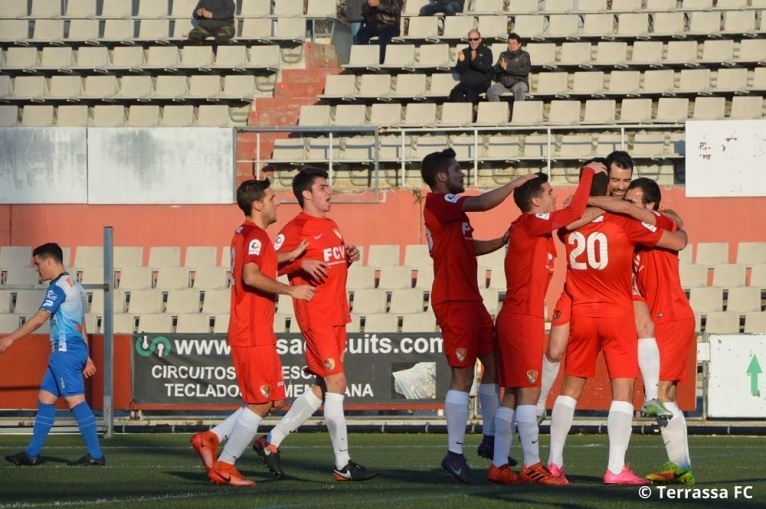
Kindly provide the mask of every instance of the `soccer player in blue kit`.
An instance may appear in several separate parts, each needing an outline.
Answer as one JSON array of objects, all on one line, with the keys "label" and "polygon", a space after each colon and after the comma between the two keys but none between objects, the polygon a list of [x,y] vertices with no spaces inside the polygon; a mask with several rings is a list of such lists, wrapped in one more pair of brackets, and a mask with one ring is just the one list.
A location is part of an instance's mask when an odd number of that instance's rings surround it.
[{"label": "soccer player in blue kit", "polygon": [[63,262],[63,251],[57,243],[46,243],[33,250],[33,261],[43,281],[51,281],[38,312],[15,331],[0,340],[0,354],[4,353],[14,342],[32,333],[50,319],[51,323],[50,329],[51,351],[46,372],[41,383],[38,395],[38,412],[34,423],[32,439],[26,450],[14,455],[5,456],[6,460],[17,465],[35,466],[40,462],[40,451],[52,427],[55,417],[55,404],[59,398],[63,397],[75,418],[87,448],[87,454],[79,459],[67,463],[71,466],[105,466],[105,459],[99,443],[95,417],[85,398],[84,378],[92,376],[96,371],[94,364],[89,355],[88,340],[84,324],[87,300],[86,293],[80,284],[66,272]]}]

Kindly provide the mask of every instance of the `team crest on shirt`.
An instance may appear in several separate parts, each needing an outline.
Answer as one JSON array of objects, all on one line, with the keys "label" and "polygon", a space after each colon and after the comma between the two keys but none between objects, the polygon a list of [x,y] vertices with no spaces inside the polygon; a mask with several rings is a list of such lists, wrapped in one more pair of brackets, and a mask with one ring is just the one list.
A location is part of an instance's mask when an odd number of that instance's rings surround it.
[{"label": "team crest on shirt", "polygon": [[459,195],[451,194],[446,194],[444,197],[445,201],[452,203],[457,203],[460,198],[460,196]]},{"label": "team crest on shirt", "polygon": [[329,371],[333,371],[335,367],[335,360],[332,358],[328,358],[323,360],[323,364],[325,368]]},{"label": "team crest on shirt", "polygon": [[537,370],[528,370],[526,374],[528,381],[533,384],[537,381],[539,374]]},{"label": "team crest on shirt", "polygon": [[279,250],[284,242],[285,238],[284,234],[280,233],[276,238],[274,244],[274,248],[277,252]]},{"label": "team crest on shirt", "polygon": [[253,239],[250,243],[248,249],[248,254],[251,255],[260,255],[261,249],[261,241],[257,239]]},{"label": "team crest on shirt", "polygon": [[456,358],[457,356],[458,361],[462,362],[466,359],[467,355],[467,350],[464,348],[460,348],[455,351]]},{"label": "team crest on shirt", "polygon": [[271,386],[267,384],[265,384],[260,386],[260,391],[264,398],[269,398],[271,394]]}]

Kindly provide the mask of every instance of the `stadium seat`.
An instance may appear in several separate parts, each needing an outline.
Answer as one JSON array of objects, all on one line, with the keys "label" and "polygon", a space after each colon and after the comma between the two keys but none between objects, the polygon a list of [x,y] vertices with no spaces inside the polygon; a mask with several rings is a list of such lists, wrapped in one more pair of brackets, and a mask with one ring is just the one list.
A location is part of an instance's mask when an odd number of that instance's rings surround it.
[{"label": "stadium seat", "polygon": [[353,264],[348,268],[347,289],[351,290],[366,289],[374,289],[376,281],[375,274],[375,267]]},{"label": "stadium seat", "polygon": [[399,331],[398,322],[398,317],[390,314],[373,313],[365,314],[364,329],[364,333],[395,333]]},{"label": "stadium seat", "polygon": [[435,316],[432,312],[424,312],[420,313],[405,314],[402,318],[402,332],[407,333],[415,333],[436,332],[438,329]]},{"label": "stadium seat", "polygon": [[170,25],[167,19],[143,19],[138,25],[138,33],[134,40],[137,42],[145,43],[150,42],[156,44],[167,44],[171,38],[170,31]]},{"label": "stadium seat", "polygon": [[[666,65],[693,67],[697,66],[697,54],[698,50],[697,41],[691,40],[685,40],[679,41],[673,40],[668,42],[666,54],[662,62]],[[701,69],[704,70],[709,72],[709,69]]]},{"label": "stadium seat", "polygon": [[746,266],[739,264],[716,264],[713,268],[713,281],[712,286],[729,288],[745,286],[746,278]]},{"label": "stadium seat", "polygon": [[391,76],[388,74],[363,74],[360,79],[359,89],[355,96],[357,98],[375,99],[386,98],[388,95],[391,88]]},{"label": "stadium seat", "polygon": [[613,68],[621,69],[628,65],[627,56],[628,43],[624,42],[608,42],[602,41],[597,43],[595,57],[592,63],[593,66],[603,67],[608,69]]},{"label": "stadium seat", "polygon": [[102,39],[105,41],[127,44],[132,43],[135,39],[135,22],[131,19],[106,19],[104,23],[104,30]]},{"label": "stadium seat", "polygon": [[721,12],[714,12],[696,11],[688,13],[689,21],[689,26],[687,34],[693,36],[699,36],[722,33]]},{"label": "stadium seat", "polygon": [[450,48],[448,44],[431,44],[416,47],[417,57],[413,65],[415,70],[448,71],[456,64],[450,55]]},{"label": "stadium seat", "polygon": [[597,72],[575,72],[574,75],[573,86],[570,95],[583,95],[595,98],[603,97],[604,93],[604,73],[599,71]]},{"label": "stadium seat", "polygon": [[17,19],[0,19],[0,43],[9,44],[19,43],[21,41],[26,41],[29,37],[29,23],[27,20]]},{"label": "stadium seat", "polygon": [[5,285],[36,285],[40,284],[40,276],[36,268],[28,267],[7,267],[9,268],[4,268],[6,273]]},{"label": "stadium seat", "polygon": [[427,81],[426,75],[422,74],[399,74],[396,79],[395,89],[389,92],[388,99],[409,102],[415,100],[422,100],[426,99]]},{"label": "stadium seat", "polygon": [[473,118],[473,105],[469,103],[457,103],[445,102],[442,106],[440,115],[436,122],[437,126],[447,127],[454,126],[466,126],[471,125]]},{"label": "stadium seat", "polygon": [[32,248],[28,246],[0,246],[0,265],[3,269],[11,267],[31,267],[32,263]]},{"label": "stadium seat", "polygon": [[142,290],[151,289],[153,285],[153,270],[149,267],[134,267],[126,267],[119,269],[119,288],[123,290]]},{"label": "stadium seat", "polygon": [[390,307],[388,311],[389,314],[401,315],[413,313],[420,313],[424,311],[424,293],[422,289],[412,288],[394,289],[391,294]]},{"label": "stadium seat", "polygon": [[657,112],[656,116],[653,120],[654,122],[663,123],[684,123],[689,116],[689,99],[685,98],[677,98],[661,97],[658,101]]},{"label": "stadium seat", "polygon": [[739,314],[724,311],[708,312],[707,314],[705,332],[709,334],[738,334],[740,330],[740,319]]},{"label": "stadium seat", "polygon": [[710,94],[710,89],[711,73],[710,69],[684,69],[680,71],[679,85],[675,90],[676,94],[688,94],[693,96]]},{"label": "stadium seat", "polygon": [[[128,108],[127,119],[125,123],[125,127],[155,127],[159,125],[160,117],[160,107],[156,105],[132,105]],[[123,81],[128,77],[122,77]]]},{"label": "stadium seat", "polygon": [[[570,14],[556,14],[549,17],[546,35],[549,38],[556,38],[561,39],[576,38],[579,31],[579,16]],[[588,56],[591,54],[588,51]]]},{"label": "stadium seat", "polygon": [[[207,315],[197,313],[193,314],[182,314],[177,316],[176,328],[175,332],[179,334],[192,333],[210,333],[212,329],[211,326],[211,318]],[[275,329],[277,323],[276,316],[275,318]],[[284,325],[284,320],[281,321]]]},{"label": "stadium seat", "polygon": [[217,290],[205,290],[203,304],[202,313],[212,315],[228,314],[230,309],[230,302],[231,294],[229,289],[219,289]]},{"label": "stadium seat", "polygon": [[637,156],[650,157],[652,158],[661,157],[664,151],[665,145],[664,134],[657,132],[649,132],[645,133],[637,133],[634,138],[633,143],[633,147],[631,154]]},{"label": "stadium seat", "polygon": [[368,251],[368,257],[366,265],[375,267],[394,266],[399,266],[400,250],[400,245],[370,245]]},{"label": "stadium seat", "polygon": [[372,313],[386,313],[387,309],[387,297],[385,291],[371,289],[369,290],[358,290],[353,293],[352,309],[354,313],[364,315]]},{"label": "stadium seat", "polygon": [[194,269],[200,267],[213,266],[217,266],[217,248],[214,246],[190,246],[186,248],[184,262],[183,266],[192,268]]},{"label": "stadium seat", "polygon": [[615,122],[616,112],[616,100],[587,100],[585,103],[584,116],[581,124],[612,124]]},{"label": "stadium seat", "polygon": [[754,287],[743,287],[732,287],[728,292],[726,311],[737,312],[741,314],[754,311],[762,311],[761,289]]},{"label": "stadium seat", "polygon": [[[723,27],[720,31],[721,34],[734,35],[739,37],[746,36],[753,36],[757,33],[756,26],[756,10],[731,10],[723,13]],[[762,26],[761,33],[764,30]]]},{"label": "stadium seat", "polygon": [[21,324],[21,315],[16,314],[12,314],[2,313],[0,316],[0,333],[10,333],[16,330]]},{"label": "stadium seat", "polygon": [[[338,75],[326,75],[324,91],[320,98],[327,101],[353,100],[356,93],[356,76],[348,74],[342,74]],[[316,108],[317,106],[308,106]]]},{"label": "stadium seat", "polygon": [[[6,52],[4,62],[2,66],[4,70],[11,71],[15,71],[34,72],[39,65],[38,60],[39,53],[36,47],[9,47]],[[9,95],[10,88],[5,89],[0,89],[3,97]],[[10,76],[3,76],[8,80]],[[8,81],[8,88],[10,85],[10,81]]]},{"label": "stadium seat", "polygon": [[384,62],[377,67],[381,69],[386,69],[397,72],[411,70],[413,70],[415,66],[415,46],[411,44],[393,44],[387,49]]},{"label": "stadium seat", "polygon": [[716,287],[703,287],[699,288],[691,288],[689,300],[692,307],[696,313],[705,314],[708,312],[723,310],[723,289]]},{"label": "stadium seat", "polygon": [[16,314],[30,316],[35,314],[39,309],[45,295],[45,290],[17,290],[15,303],[13,311]]},{"label": "stadium seat", "polygon": [[380,269],[380,276],[377,288],[387,290],[412,288],[413,284],[412,267],[395,265],[397,266],[382,266]]},{"label": "stadium seat", "polygon": [[480,126],[491,126],[504,125],[509,122],[510,112],[510,105],[506,102],[493,103],[489,102],[480,102],[478,106],[477,118],[473,125]]},{"label": "stadium seat", "polygon": [[714,265],[729,263],[729,246],[728,242],[701,242],[696,245],[696,256],[695,263],[705,265],[711,269]]},{"label": "stadium seat", "polygon": [[402,105],[397,103],[376,103],[371,106],[369,124],[384,127],[398,126],[401,122],[402,118]]},{"label": "stadium seat", "polygon": [[[104,290],[93,290],[91,296],[89,312],[100,315],[104,314]],[[113,291],[113,295],[112,299],[113,303],[113,313],[116,315],[125,313],[126,292],[118,289]]]},{"label": "stadium seat", "polygon": [[27,2],[15,0],[0,0],[0,12],[3,18],[19,18],[26,17],[28,13],[27,8]]},{"label": "stadium seat", "polygon": [[430,127],[435,126],[437,110],[437,105],[433,103],[409,103],[406,107],[404,119],[400,122],[402,126],[409,126]]},{"label": "stadium seat", "polygon": [[352,126],[363,125],[366,121],[366,109],[364,105],[360,104],[341,104],[336,107],[334,113],[333,124],[343,126]]},{"label": "stadium seat", "polygon": [[754,69],[750,91],[761,92],[761,93],[766,92],[766,68],[762,67]]},{"label": "stadium seat", "polygon": [[636,12],[641,10],[642,6],[642,0],[612,0],[611,10],[615,12]]},{"label": "stadium seat", "polygon": [[30,17],[37,18],[56,18],[61,17],[62,13],[61,8],[61,2],[58,0],[33,0],[30,15]]},{"label": "stadium seat", "polygon": [[57,107],[57,116],[56,125],[64,127],[86,127],[89,121],[88,108],[86,105],[62,105]]},{"label": "stadium seat", "polygon": [[513,109],[512,118],[510,124],[517,126],[528,126],[542,125],[544,121],[544,101],[522,101],[524,102],[515,103]]},{"label": "stadium seat", "polygon": [[123,314],[118,315],[116,313],[113,318],[113,333],[129,334],[133,334],[136,330],[136,320],[133,315]]},{"label": "stadium seat", "polygon": [[[550,70],[555,69],[557,65],[556,56],[556,51],[557,47],[555,43],[531,43],[523,47],[530,54],[530,58],[533,68],[538,66]],[[499,59],[499,54],[507,49],[507,45],[500,43],[492,46],[492,50],[495,60]]]},{"label": "stadium seat", "polygon": [[617,121],[617,123],[647,123],[651,122],[652,103],[651,99],[645,98],[641,98],[639,99],[626,99],[622,101],[620,117]]},{"label": "stadium seat", "polygon": [[549,13],[569,13],[575,10],[574,6],[575,2],[574,0],[546,0],[540,7],[540,12]]},{"label": "stadium seat", "polygon": [[470,31],[476,28],[474,18],[471,16],[446,16],[444,19],[444,28],[439,40],[451,42],[451,44],[455,44],[466,41]]},{"label": "stadium seat", "polygon": [[478,29],[480,32],[485,43],[490,40],[503,41],[507,40],[509,22],[507,16],[503,14],[501,15],[486,15],[478,16]]},{"label": "stadium seat", "polygon": [[594,148],[591,134],[567,134],[562,136],[561,146],[558,153],[559,156],[565,158],[586,158],[592,155]]},{"label": "stadium seat", "polygon": [[229,318],[230,316],[228,312],[224,313],[221,313],[215,316],[214,319],[213,333],[227,333],[228,331]]},{"label": "stadium seat", "polygon": [[[747,84],[748,78],[748,71],[744,68],[720,68],[717,73],[716,85],[712,88],[712,92],[717,93],[727,93],[744,94],[748,93],[748,88]],[[760,110],[757,110],[758,116],[760,118]]]},{"label": "stadium seat", "polygon": [[132,17],[132,2],[126,2],[123,0],[102,0],[102,6],[100,14],[100,17],[105,18],[128,18]]},{"label": "stadium seat", "polygon": [[614,37],[631,39],[635,39],[649,36],[649,28],[650,24],[649,15],[646,13],[620,13],[617,17],[617,29]]},{"label": "stadium seat", "polygon": [[552,72],[550,73],[542,73],[538,75],[537,84],[530,91],[527,97],[534,97],[553,96],[563,98],[568,96],[568,73],[564,72]]},{"label": "stadium seat", "polygon": [[191,98],[207,98],[212,101],[217,100],[222,91],[221,84],[221,78],[217,75],[192,75],[189,79],[189,85],[188,96]]},{"label": "stadium seat", "polygon": [[738,264],[743,264],[749,267],[758,264],[766,263],[766,242],[739,242],[737,247],[736,262]]},{"label": "stadium seat", "polygon": [[422,266],[417,268],[417,276],[416,283],[415,287],[419,289],[430,291],[432,289],[433,281],[434,277],[433,266]]},{"label": "stadium seat", "polygon": [[24,127],[48,127],[53,125],[54,121],[54,106],[38,105],[26,105],[23,109],[21,119],[21,125]]},{"label": "stadium seat", "polygon": [[135,315],[142,314],[162,313],[164,310],[164,300],[162,291],[153,289],[148,289],[144,290],[137,290],[129,292],[128,303],[128,313]]},{"label": "stadium seat", "polygon": [[190,105],[169,105],[163,107],[162,114],[160,122],[160,126],[171,127],[190,127],[194,122],[194,108]]},{"label": "stadium seat", "polygon": [[739,51],[737,56],[735,59],[735,63],[739,64],[758,63],[766,62],[766,39],[742,39],[739,45]]},{"label": "stadium seat", "polygon": [[204,104],[199,106],[198,111],[198,115],[196,121],[196,126],[225,127],[230,127],[232,124],[229,108],[227,105],[208,105]]},{"label": "stadium seat", "polygon": [[632,55],[629,61],[630,66],[639,66],[643,67],[656,66],[661,66],[663,59],[663,45],[662,41],[652,40],[638,40],[633,43],[633,48]]},{"label": "stadium seat", "polygon": [[551,125],[576,125],[580,123],[581,103],[578,101],[570,101],[554,100],[550,102],[549,119],[544,123]]},{"label": "stadium seat", "polygon": [[703,63],[717,65],[733,65],[734,61],[734,40],[726,39],[728,40],[707,40],[703,42],[702,57],[699,59],[699,63]]},{"label": "stadium seat", "polygon": [[138,323],[137,332],[142,333],[148,332],[151,333],[173,333],[173,317],[168,314],[157,314],[153,313],[151,314],[143,314],[139,316]]},{"label": "stadium seat", "polygon": [[594,13],[592,14],[587,14],[583,16],[583,27],[580,36],[584,38],[593,38],[591,39],[602,38],[608,39],[612,38],[615,32],[615,17],[611,14],[600,14]]},{"label": "stadium seat", "polygon": [[169,290],[165,312],[169,314],[177,315],[178,314],[199,313],[201,308],[201,295],[199,289],[180,289],[176,290]]},{"label": "stadium seat", "polygon": [[252,102],[255,91],[255,78],[251,75],[227,75],[223,77],[223,91],[219,93],[219,99],[226,99],[237,100],[245,102]]},{"label": "stadium seat", "polygon": [[190,287],[190,269],[186,267],[170,266],[162,266],[157,269],[157,274],[155,288],[162,290],[172,290],[185,289]]},{"label": "stadium seat", "polygon": [[696,120],[723,120],[725,117],[725,111],[726,101],[725,97],[697,97],[694,101],[694,111],[692,118]]},{"label": "stadium seat", "polygon": [[744,332],[748,334],[766,333],[766,312],[750,312],[745,315],[745,321]]},{"label": "stadium seat", "polygon": [[410,244],[405,246],[404,264],[408,266],[416,268],[425,267],[432,267],[433,262],[428,250],[428,246],[424,244],[418,244],[416,245]]},{"label": "stadium seat", "polygon": [[513,31],[518,34],[526,40],[545,40],[544,30],[545,32],[545,17],[537,15],[527,15],[523,14],[514,16]]}]

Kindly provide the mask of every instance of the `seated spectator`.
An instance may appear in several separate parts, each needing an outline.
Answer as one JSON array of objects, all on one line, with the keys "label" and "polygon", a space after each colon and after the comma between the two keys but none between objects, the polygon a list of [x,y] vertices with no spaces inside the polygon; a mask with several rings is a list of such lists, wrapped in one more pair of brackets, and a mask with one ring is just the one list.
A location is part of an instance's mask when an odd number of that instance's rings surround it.
[{"label": "seated spectator", "polygon": [[402,0],[368,0],[362,6],[362,15],[364,22],[357,35],[358,44],[368,44],[373,37],[377,37],[380,48],[380,55],[379,60],[382,64],[385,59],[386,46],[390,43],[392,38],[400,35],[400,18],[403,2]]},{"label": "seated spectator", "polygon": [[510,33],[508,37],[508,50],[501,53],[497,63],[493,68],[495,84],[487,89],[487,97],[489,101],[499,101],[501,93],[512,92],[514,97],[514,101],[523,101],[529,89],[529,75],[531,67],[531,61],[529,53],[522,49],[522,38],[515,33]]},{"label": "seated spectator", "polygon": [[430,0],[430,2],[422,7],[419,12],[420,16],[429,16],[443,12],[446,16],[454,15],[463,11],[464,7],[464,0]]},{"label": "seated spectator", "polygon": [[345,14],[350,27],[351,34],[354,44],[358,44],[358,39],[357,35],[362,25],[364,19],[362,15],[362,5],[368,0],[346,0]]},{"label": "seated spectator", "polygon": [[189,32],[188,40],[194,43],[200,44],[206,39],[213,36],[218,44],[227,44],[234,36],[236,32],[234,23],[235,5],[234,0],[200,0],[193,12],[193,18],[198,21],[197,26]]},{"label": "seated spectator", "polygon": [[454,87],[449,96],[449,100],[453,102],[465,102],[478,103],[480,94],[487,92],[491,82],[491,74],[493,58],[491,49],[483,43],[480,33],[476,30],[471,30],[468,35],[469,46],[461,50],[457,55],[457,62],[453,70],[460,75],[460,83]]}]

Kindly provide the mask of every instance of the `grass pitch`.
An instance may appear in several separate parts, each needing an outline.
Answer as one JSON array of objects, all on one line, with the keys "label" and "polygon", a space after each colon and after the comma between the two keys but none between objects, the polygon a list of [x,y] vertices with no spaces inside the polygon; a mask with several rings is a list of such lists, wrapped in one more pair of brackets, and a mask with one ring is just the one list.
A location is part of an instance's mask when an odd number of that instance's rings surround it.
[{"label": "grass pitch", "polygon": [[[690,443],[697,482],[689,491],[662,492],[654,485],[647,501],[641,498],[637,487],[605,487],[601,481],[607,460],[607,437],[603,435],[570,436],[565,454],[568,477],[572,483],[569,487],[461,485],[439,467],[446,448],[446,436],[437,434],[351,434],[349,438],[353,460],[381,472],[380,478],[364,483],[336,483],[332,476],[333,456],[327,433],[294,433],[282,445],[282,461],[289,478],[275,481],[252,450],[247,451],[237,465],[243,474],[259,483],[257,488],[232,488],[210,485],[195,452],[188,446],[189,434],[146,434],[118,435],[104,442],[107,467],[68,468],[65,462],[85,454],[80,436],[50,436],[42,452],[44,463],[36,467],[18,467],[4,461],[0,469],[0,508],[66,507],[145,508],[325,508],[424,508],[563,507],[570,508],[661,507],[766,507],[766,469],[763,465],[765,439],[761,437],[691,436]],[[642,475],[658,469],[666,459],[660,436],[633,435],[628,457],[635,472]],[[467,435],[466,456],[477,475],[484,478],[490,462],[475,455],[481,435]],[[25,448],[29,436],[0,435],[0,455],[13,454]],[[542,436],[541,458],[547,459],[547,436]],[[517,440],[511,455],[521,458]]]}]

